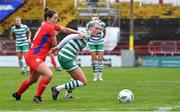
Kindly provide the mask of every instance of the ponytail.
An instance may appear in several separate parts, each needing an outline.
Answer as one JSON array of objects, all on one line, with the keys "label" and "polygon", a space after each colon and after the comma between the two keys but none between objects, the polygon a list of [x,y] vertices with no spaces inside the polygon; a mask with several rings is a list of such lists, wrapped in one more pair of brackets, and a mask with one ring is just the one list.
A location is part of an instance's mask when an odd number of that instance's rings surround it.
[{"label": "ponytail", "polygon": [[48,16],[50,18],[53,17],[54,14],[57,14],[57,12],[52,10],[48,10],[50,9],[46,7],[44,11],[45,12],[44,15],[44,19],[46,22]]}]

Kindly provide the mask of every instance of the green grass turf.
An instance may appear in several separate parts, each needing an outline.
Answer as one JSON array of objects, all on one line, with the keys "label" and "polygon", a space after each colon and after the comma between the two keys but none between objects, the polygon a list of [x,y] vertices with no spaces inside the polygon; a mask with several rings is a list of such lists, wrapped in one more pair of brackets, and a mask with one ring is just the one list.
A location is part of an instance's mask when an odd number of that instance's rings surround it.
[{"label": "green grass turf", "polygon": [[[23,79],[27,79],[27,75],[21,76],[19,73],[20,68],[0,68],[0,111],[8,110],[23,111],[27,110],[32,111],[32,110],[36,111],[68,111],[79,110],[77,111],[85,110],[92,111],[90,110],[107,111],[125,110],[129,111],[136,110],[134,111],[146,110],[150,111],[159,110],[180,110],[180,68],[104,68],[104,81],[100,82],[101,81],[93,82],[92,79],[92,72],[91,68],[83,68],[83,70],[86,74],[88,81],[88,85],[85,87],[77,88],[73,93],[75,99],[67,100],[63,99],[64,92],[60,93],[57,101],[52,101],[50,87],[54,85],[62,84],[70,80],[70,77],[65,71],[61,72],[57,72],[53,70],[54,76],[52,80],[42,96],[43,100],[43,104],[35,104],[32,100],[37,88],[37,83],[31,86],[23,95],[21,101],[16,101],[10,96],[19,86]],[[132,103],[124,104],[117,101],[118,92],[123,89],[130,89],[134,93],[135,99]]]}]

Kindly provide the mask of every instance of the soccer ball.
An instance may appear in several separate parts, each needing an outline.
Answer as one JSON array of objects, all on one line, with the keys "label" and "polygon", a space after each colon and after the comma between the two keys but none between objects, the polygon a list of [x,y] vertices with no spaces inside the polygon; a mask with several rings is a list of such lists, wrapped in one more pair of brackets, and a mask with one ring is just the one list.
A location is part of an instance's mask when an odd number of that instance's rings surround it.
[{"label": "soccer ball", "polygon": [[124,89],[120,91],[118,95],[118,98],[119,102],[124,103],[128,103],[133,101],[134,100],[134,96],[132,92],[133,91],[131,91],[127,89]]}]

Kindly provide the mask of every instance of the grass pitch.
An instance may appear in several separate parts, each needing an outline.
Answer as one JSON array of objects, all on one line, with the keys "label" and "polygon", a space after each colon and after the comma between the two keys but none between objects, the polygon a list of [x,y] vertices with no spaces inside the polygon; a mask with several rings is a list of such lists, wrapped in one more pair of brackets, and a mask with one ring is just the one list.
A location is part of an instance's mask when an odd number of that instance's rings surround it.
[{"label": "grass pitch", "polygon": [[[63,99],[64,93],[65,92],[61,92],[59,96],[57,101],[52,101],[50,87],[56,85],[62,84],[70,80],[70,77],[65,71],[57,72],[53,70],[54,76],[52,80],[42,96],[43,102],[42,104],[35,104],[32,100],[35,94],[37,87],[37,83],[31,86],[23,95],[21,101],[16,101],[10,96],[19,86],[23,79],[27,78],[27,75],[21,76],[19,68],[0,68],[0,110],[3,111],[65,111],[101,111],[141,111],[139,110],[147,111],[165,111],[180,110],[180,68],[105,68],[103,75],[104,81],[100,82],[101,81],[93,82],[92,79],[92,72],[91,68],[84,68],[83,70],[86,74],[89,84],[85,87],[77,88],[73,93],[74,99],[67,100]],[[123,89],[130,89],[134,93],[135,99],[132,103],[123,104],[117,101],[118,92]]]}]

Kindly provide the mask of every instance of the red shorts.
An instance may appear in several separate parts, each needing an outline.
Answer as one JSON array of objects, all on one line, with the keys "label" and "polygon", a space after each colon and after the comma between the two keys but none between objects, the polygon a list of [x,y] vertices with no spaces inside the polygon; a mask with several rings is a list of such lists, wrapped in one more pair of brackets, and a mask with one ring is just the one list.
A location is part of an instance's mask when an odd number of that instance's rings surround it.
[{"label": "red shorts", "polygon": [[40,58],[36,57],[31,56],[33,57],[30,56],[26,56],[25,60],[28,65],[29,65],[30,69],[30,73],[34,73],[39,65],[44,62],[44,60]]}]

